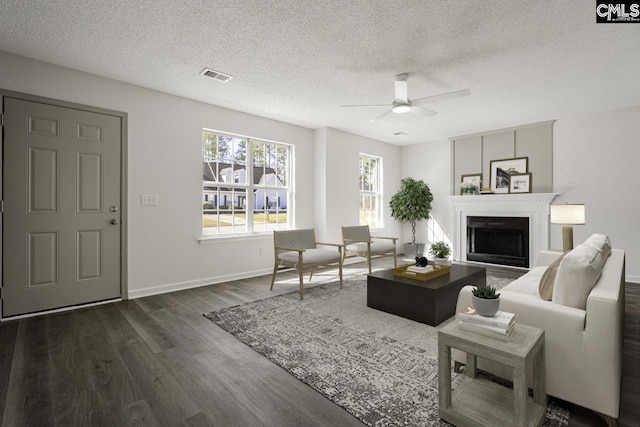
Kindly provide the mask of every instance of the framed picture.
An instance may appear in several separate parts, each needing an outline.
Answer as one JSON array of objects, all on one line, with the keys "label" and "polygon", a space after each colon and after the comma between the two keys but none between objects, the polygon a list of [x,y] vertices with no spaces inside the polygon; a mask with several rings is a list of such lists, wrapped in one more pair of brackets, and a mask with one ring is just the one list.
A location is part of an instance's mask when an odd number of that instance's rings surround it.
[{"label": "framed picture", "polygon": [[[482,180],[482,173],[477,173],[475,174],[465,174],[461,175],[460,194],[478,194],[481,188]],[[476,191],[469,191],[475,186]],[[465,189],[469,190],[465,192]]]},{"label": "framed picture", "polygon": [[510,175],[515,174],[523,174],[528,172],[528,157],[520,157],[522,158],[517,158],[497,160],[490,161],[490,178],[491,190],[495,193],[509,193],[509,189]]},{"label": "framed picture", "polygon": [[511,174],[509,177],[509,193],[531,193],[531,179],[532,181],[531,173],[525,173],[521,174]]}]

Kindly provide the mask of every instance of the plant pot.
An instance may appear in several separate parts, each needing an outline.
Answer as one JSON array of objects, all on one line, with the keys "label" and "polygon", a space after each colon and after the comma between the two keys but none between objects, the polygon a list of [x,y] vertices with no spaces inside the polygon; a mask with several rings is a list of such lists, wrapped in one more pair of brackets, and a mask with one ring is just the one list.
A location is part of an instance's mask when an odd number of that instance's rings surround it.
[{"label": "plant pot", "polygon": [[447,258],[434,258],[434,264],[439,265],[450,265],[451,263],[451,261]]},{"label": "plant pot", "polygon": [[421,243],[415,243],[417,244],[409,243],[403,243],[404,256],[411,259],[415,259],[417,257],[422,257],[424,252],[425,244]]},{"label": "plant pot", "polygon": [[473,305],[475,309],[480,315],[490,317],[495,315],[499,309],[500,298],[493,299],[479,298],[472,294],[472,299]]}]

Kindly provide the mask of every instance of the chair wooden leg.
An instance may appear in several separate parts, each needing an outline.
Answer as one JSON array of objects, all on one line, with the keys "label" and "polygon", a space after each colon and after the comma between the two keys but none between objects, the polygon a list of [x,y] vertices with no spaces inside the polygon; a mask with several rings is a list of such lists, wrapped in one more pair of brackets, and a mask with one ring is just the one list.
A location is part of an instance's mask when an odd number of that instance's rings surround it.
[{"label": "chair wooden leg", "polygon": [[369,253],[367,256],[367,261],[369,274],[373,273],[372,272],[371,254]]},{"label": "chair wooden leg", "polygon": [[276,275],[278,268],[278,263],[275,263],[272,275],[271,283],[270,288],[270,290],[272,290],[274,285]]},{"label": "chair wooden leg", "polygon": [[303,272],[301,268],[299,271],[299,286],[300,300],[304,299],[303,298]]},{"label": "chair wooden leg", "polygon": [[339,277],[340,289],[342,289],[343,285],[343,267],[342,263],[340,263],[339,268]]},{"label": "chair wooden leg", "polygon": [[394,261],[394,268],[397,268],[397,256],[395,252],[393,253]]}]

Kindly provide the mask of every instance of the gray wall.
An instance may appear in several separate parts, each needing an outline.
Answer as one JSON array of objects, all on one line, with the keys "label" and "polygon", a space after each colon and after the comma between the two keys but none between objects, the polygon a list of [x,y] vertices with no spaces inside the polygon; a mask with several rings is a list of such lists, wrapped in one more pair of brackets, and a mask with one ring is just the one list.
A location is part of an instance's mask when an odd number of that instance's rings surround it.
[{"label": "gray wall", "polygon": [[552,122],[546,122],[478,134],[455,137],[451,139],[453,157],[452,162],[452,168],[453,172],[451,194],[460,194],[461,175],[482,173],[483,187],[490,188],[490,166],[492,160],[498,160],[524,157],[528,158],[528,172],[532,172],[532,193],[539,193],[551,192],[553,187],[553,172],[552,167],[553,141]]}]

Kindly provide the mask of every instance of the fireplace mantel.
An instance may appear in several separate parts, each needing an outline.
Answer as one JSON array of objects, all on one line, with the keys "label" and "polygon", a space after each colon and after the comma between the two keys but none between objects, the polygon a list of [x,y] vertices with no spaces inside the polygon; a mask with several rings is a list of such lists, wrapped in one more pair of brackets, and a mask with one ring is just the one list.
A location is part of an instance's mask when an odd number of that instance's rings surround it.
[{"label": "fireplace mantel", "polygon": [[529,241],[530,267],[536,265],[538,251],[549,248],[549,206],[558,193],[525,193],[521,194],[509,194],[450,196],[449,201],[451,205],[453,220],[453,256],[456,261],[466,261],[466,240],[467,216],[493,216],[516,217],[528,217],[530,226],[529,233],[530,237]]}]

